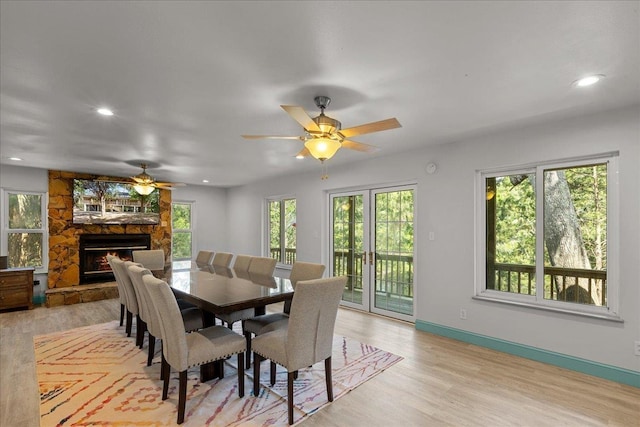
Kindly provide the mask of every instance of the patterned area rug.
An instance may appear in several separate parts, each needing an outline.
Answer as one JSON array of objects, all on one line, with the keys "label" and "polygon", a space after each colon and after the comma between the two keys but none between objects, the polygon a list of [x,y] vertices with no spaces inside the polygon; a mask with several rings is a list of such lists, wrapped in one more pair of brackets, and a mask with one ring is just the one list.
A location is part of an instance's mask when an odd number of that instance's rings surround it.
[{"label": "patterned area rug", "polygon": [[[41,401],[40,406],[41,426],[154,426],[175,425],[177,413],[178,385],[177,373],[172,370],[168,400],[161,401],[160,356],[158,352],[151,367],[146,366],[146,341],[142,351],[134,345],[134,336],[127,338],[122,327],[116,321],[52,334],[34,337],[36,367]],[[236,356],[225,363],[225,379],[199,383],[199,368],[189,370],[188,379],[185,426],[288,426],[286,395],[286,372],[279,367],[275,384],[272,388],[269,383],[269,362],[263,362],[261,372],[261,391],[258,397],[252,395],[252,368],[245,372],[245,398],[238,398],[237,391]],[[334,336],[332,361],[334,400],[401,360],[400,356],[361,343],[346,337]],[[318,363],[311,367],[301,371],[295,383],[294,418],[297,424],[327,404],[324,370],[324,363]]]}]

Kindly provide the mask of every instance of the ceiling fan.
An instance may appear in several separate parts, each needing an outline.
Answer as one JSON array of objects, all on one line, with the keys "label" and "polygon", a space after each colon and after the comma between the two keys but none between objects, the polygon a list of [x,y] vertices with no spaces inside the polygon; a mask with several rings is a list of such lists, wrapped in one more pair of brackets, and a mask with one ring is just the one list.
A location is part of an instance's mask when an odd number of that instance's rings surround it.
[{"label": "ceiling fan", "polygon": [[101,177],[97,178],[98,181],[113,182],[132,184],[137,193],[144,195],[148,195],[155,189],[167,189],[171,190],[175,187],[183,186],[187,185],[183,183],[163,182],[158,182],[153,177],[146,173],[147,164],[141,162],[142,173],[131,177],[129,179],[117,180],[111,178]]},{"label": "ceiling fan", "polygon": [[377,147],[347,139],[354,136],[402,127],[396,118],[392,118],[345,129],[341,129],[341,122],[324,114],[324,110],[329,104],[331,100],[328,96],[316,96],[314,100],[316,105],[321,111],[319,116],[312,118],[300,106],[280,105],[286,112],[303,127],[305,134],[301,136],[241,135],[246,139],[290,139],[303,141],[305,146],[296,156],[297,158],[312,156],[322,162],[331,158],[341,147],[363,152],[374,152]]}]

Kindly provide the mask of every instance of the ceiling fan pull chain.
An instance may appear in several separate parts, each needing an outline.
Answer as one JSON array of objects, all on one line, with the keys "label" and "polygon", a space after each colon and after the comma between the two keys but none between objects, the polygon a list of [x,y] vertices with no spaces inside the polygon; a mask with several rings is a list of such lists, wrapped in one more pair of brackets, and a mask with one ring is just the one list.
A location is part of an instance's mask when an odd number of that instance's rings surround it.
[{"label": "ceiling fan pull chain", "polygon": [[321,162],[321,171],[322,169],[321,176],[321,180],[326,180],[329,178],[328,171],[328,167],[324,161],[322,159]]}]

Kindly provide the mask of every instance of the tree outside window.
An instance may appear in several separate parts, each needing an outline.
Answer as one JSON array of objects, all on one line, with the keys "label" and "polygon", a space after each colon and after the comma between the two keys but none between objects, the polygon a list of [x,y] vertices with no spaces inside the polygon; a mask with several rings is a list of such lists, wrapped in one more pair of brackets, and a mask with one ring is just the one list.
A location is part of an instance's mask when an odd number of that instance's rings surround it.
[{"label": "tree outside window", "polygon": [[2,213],[7,217],[5,233],[7,248],[7,262],[9,268],[30,267],[37,269],[44,269],[45,225],[45,193],[12,192],[5,192],[6,202],[6,211]]},{"label": "tree outside window", "polygon": [[192,259],[192,203],[186,202],[174,202],[172,205],[172,258],[175,260],[181,260]]}]

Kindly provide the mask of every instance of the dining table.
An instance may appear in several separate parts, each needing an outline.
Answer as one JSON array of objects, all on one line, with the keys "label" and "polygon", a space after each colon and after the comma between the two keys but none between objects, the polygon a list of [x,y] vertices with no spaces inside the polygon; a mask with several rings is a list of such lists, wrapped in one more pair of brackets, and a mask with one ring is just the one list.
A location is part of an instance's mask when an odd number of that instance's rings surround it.
[{"label": "dining table", "polygon": [[[268,275],[254,274],[244,270],[235,270],[231,268],[197,263],[193,261],[174,261],[165,273],[165,279],[176,297],[196,306],[203,311],[205,327],[215,325],[215,314],[225,314],[244,309],[254,309],[255,315],[265,314],[267,305],[292,300],[294,291],[291,282],[288,278],[277,275]],[[201,382],[220,375],[216,364],[201,366]]]}]

